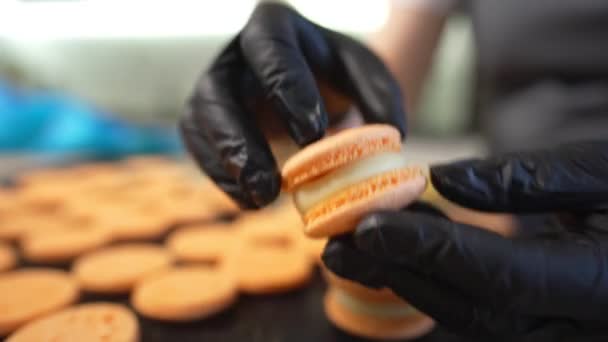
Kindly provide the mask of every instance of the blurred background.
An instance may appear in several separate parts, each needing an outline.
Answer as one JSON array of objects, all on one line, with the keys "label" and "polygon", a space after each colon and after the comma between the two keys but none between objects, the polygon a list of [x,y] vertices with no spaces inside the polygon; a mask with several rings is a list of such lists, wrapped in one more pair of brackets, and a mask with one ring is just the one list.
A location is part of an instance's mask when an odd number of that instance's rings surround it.
[{"label": "blurred background", "polygon": [[[183,154],[175,128],[176,120],[197,78],[223,46],[244,25],[258,0],[224,0],[220,1],[174,0],[143,1],[128,0],[1,0],[0,5],[0,135],[1,170],[11,172],[24,161],[68,157],[103,159],[146,153]],[[483,148],[477,136],[473,91],[474,86],[472,40],[468,18],[464,12],[451,17],[442,38],[431,76],[426,86],[416,123],[412,128],[412,149],[423,155],[443,153],[451,158],[479,153]],[[331,1],[305,0],[286,0],[309,19],[362,40],[380,28],[388,17],[389,5],[387,0]],[[347,9],[349,15],[334,15]]]}]

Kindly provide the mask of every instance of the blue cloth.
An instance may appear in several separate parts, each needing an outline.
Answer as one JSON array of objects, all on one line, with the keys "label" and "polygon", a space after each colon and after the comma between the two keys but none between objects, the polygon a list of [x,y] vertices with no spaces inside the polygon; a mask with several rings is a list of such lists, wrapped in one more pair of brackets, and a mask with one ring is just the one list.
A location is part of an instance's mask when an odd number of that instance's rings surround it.
[{"label": "blue cloth", "polygon": [[51,92],[20,90],[0,81],[0,152],[56,153],[82,154],[94,158],[118,158],[133,154],[153,153],[158,154],[174,154],[182,152],[182,146],[175,127],[170,127],[136,124],[96,109],[84,102],[62,94]]}]

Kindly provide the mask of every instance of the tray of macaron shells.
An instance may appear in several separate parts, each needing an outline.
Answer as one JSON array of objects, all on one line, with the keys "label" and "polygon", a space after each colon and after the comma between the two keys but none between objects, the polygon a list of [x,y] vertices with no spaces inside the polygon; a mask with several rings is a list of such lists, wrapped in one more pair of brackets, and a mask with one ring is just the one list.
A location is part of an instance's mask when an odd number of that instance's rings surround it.
[{"label": "tray of macaron shells", "polygon": [[[393,142],[395,131],[383,126],[346,131],[306,147],[286,162],[283,171],[285,191],[276,202],[261,210],[243,212],[190,162],[162,157],[131,157],[121,161],[78,164],[38,169],[14,176],[6,187],[0,188],[0,340],[13,342],[74,341],[351,341],[385,339],[397,340],[446,341],[447,335],[434,328],[433,321],[387,290],[372,290],[338,277],[322,267],[321,254],[328,237],[351,230],[354,222],[367,211],[388,205],[398,198],[401,204],[419,196],[425,184],[417,169],[402,169],[394,163],[374,174],[344,171],[377,162],[399,149],[399,139]],[[351,185],[371,177],[381,188],[385,178],[375,176],[388,174],[390,187],[364,198],[359,196],[369,184],[346,189],[337,182],[327,181],[330,174],[348,178]],[[356,151],[366,143],[360,161],[339,156],[339,150]],[[373,315],[385,309],[395,315]]]}]

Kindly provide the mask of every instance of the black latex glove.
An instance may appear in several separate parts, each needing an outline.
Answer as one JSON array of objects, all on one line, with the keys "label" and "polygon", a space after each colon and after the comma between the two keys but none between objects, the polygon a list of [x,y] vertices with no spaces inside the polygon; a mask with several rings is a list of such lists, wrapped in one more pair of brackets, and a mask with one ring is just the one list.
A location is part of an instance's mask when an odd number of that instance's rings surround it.
[{"label": "black latex glove", "polygon": [[411,209],[403,211],[374,213],[361,221],[353,235],[331,241],[323,254],[324,263],[337,274],[376,287],[387,286],[444,326],[463,333],[501,335],[532,333],[545,326],[564,323],[587,332],[591,329],[608,329],[608,154],[608,141],[565,145],[554,150],[511,154],[489,160],[469,160],[431,168],[431,179],[438,191],[446,197],[464,206],[489,211],[521,213],[560,212],[562,217],[550,232],[525,238],[507,238],[480,228],[455,223],[436,213]]},{"label": "black latex glove", "polygon": [[[322,137],[328,126],[329,119],[319,89],[319,85],[344,95],[357,105],[366,122],[390,123],[405,133],[405,116],[399,86],[381,61],[365,47],[352,39],[314,24],[285,5],[267,3],[257,6],[245,27],[229,44],[198,81],[187,110],[180,123],[181,133],[187,147],[202,169],[225,191],[244,208],[259,208],[275,199],[280,189],[280,177],[275,160],[263,133],[263,127],[282,120],[288,132],[298,145],[305,145]],[[269,110],[275,114],[260,124],[258,115]]]}]

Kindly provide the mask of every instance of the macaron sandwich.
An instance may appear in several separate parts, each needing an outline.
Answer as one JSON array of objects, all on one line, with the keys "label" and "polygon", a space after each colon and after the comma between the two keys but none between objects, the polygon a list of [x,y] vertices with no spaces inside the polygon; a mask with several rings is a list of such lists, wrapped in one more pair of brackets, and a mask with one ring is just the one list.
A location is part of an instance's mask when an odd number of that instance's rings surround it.
[{"label": "macaron sandwich", "polygon": [[348,129],[309,145],[286,161],[282,170],[283,186],[286,191],[292,193],[293,200],[305,223],[305,233],[312,238],[332,236],[348,232],[367,213],[381,209],[399,209],[412,202],[422,194],[426,186],[426,178],[420,168],[409,165],[401,152],[402,146],[400,132],[392,126],[379,124],[372,124],[364,126]]},{"label": "macaron sandwich", "polygon": [[[373,211],[403,208],[420,197],[427,187],[427,179],[422,168],[409,165],[402,152],[402,139],[399,131],[390,125],[380,124],[371,124],[340,131],[305,147],[286,161],[282,169],[283,187],[285,191],[291,193],[292,199],[304,222],[304,233],[311,238],[326,238],[351,232],[362,218]],[[434,327],[432,319],[415,309],[388,289],[369,289],[324,270],[330,286],[324,301],[326,315],[336,326],[349,333],[370,338],[394,339],[413,338],[423,335]]]}]

